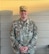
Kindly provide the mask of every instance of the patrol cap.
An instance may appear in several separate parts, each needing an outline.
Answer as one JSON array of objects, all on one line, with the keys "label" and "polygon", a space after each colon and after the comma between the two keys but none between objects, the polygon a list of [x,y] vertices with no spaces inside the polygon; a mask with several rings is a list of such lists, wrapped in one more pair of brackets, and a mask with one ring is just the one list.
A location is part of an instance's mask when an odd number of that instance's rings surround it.
[{"label": "patrol cap", "polygon": [[27,7],[25,6],[20,6],[20,11],[27,11]]}]

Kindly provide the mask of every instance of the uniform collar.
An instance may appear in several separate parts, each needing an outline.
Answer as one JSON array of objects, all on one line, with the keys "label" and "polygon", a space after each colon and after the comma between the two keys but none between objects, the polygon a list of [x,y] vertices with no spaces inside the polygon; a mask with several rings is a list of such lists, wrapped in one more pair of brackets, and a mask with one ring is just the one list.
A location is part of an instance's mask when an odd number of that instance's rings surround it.
[{"label": "uniform collar", "polygon": [[27,21],[21,21],[23,20],[19,19],[19,23],[23,24],[26,23],[24,24],[29,24],[29,19],[25,20]]}]

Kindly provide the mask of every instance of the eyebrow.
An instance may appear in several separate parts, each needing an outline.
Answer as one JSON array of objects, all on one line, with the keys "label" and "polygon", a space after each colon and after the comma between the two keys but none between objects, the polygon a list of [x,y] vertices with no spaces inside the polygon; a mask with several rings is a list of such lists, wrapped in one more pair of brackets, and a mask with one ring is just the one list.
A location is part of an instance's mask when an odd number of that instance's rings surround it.
[{"label": "eyebrow", "polygon": [[26,13],[26,10],[21,10],[22,12],[25,11]]}]

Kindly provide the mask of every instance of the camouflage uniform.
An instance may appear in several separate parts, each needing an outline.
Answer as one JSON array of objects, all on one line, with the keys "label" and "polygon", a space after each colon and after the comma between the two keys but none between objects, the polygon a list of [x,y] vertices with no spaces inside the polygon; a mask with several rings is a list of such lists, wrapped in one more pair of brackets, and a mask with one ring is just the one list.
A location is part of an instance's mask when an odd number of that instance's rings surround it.
[{"label": "camouflage uniform", "polygon": [[28,46],[29,47],[28,52],[28,53],[33,54],[34,54],[36,44],[37,34],[37,28],[34,22],[29,19],[24,22],[20,19],[18,20],[17,20],[12,23],[12,27],[10,32],[11,36],[10,35],[12,47],[14,50],[15,54],[19,54],[19,48],[22,46]]}]

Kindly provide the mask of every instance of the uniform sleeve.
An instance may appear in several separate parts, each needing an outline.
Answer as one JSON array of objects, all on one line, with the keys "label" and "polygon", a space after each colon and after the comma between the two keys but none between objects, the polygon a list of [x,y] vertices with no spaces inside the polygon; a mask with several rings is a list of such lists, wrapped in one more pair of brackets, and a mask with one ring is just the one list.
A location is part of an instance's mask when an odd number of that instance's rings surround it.
[{"label": "uniform sleeve", "polygon": [[18,42],[15,37],[14,29],[14,25],[12,24],[10,32],[10,37],[12,49],[13,49],[14,53],[16,53],[17,49],[18,51],[20,46],[21,46]]},{"label": "uniform sleeve", "polygon": [[34,22],[33,27],[33,37],[30,44],[29,43],[28,47],[31,48],[34,46],[36,47],[37,39],[37,27]]}]

